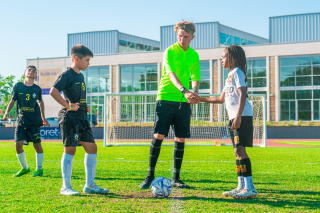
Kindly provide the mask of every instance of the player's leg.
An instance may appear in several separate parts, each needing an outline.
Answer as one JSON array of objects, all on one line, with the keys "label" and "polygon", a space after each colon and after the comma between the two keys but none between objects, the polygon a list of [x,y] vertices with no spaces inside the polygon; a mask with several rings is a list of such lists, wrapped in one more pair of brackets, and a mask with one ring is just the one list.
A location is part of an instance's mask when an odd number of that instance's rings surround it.
[{"label": "player's leg", "polygon": [[27,134],[30,139],[33,143],[33,145],[35,150],[36,158],[36,170],[33,176],[33,177],[42,176],[43,174],[43,170],[42,166],[43,160],[43,150],[41,145],[40,132],[40,127],[35,127],[33,128],[27,128],[28,133]]},{"label": "player's leg", "polygon": [[241,125],[239,129],[237,129],[237,133],[238,137],[237,140],[239,140],[238,144],[235,149],[235,154],[238,161],[239,159],[240,169],[244,179],[244,189],[242,190],[238,193],[233,196],[234,198],[243,199],[253,198],[257,196],[257,191],[254,186],[252,180],[252,171],[251,162],[249,157],[246,151],[246,147],[252,147],[253,145],[253,134],[252,117],[247,116],[243,116],[241,119]]},{"label": "player's leg", "polygon": [[26,132],[24,128],[25,127],[17,126],[15,130],[15,146],[17,157],[22,168],[20,171],[13,175],[13,177],[19,177],[30,172],[30,169],[27,163],[26,156],[26,155],[23,149],[23,143],[25,139],[26,135]]},{"label": "player's leg", "polygon": [[174,159],[174,168],[172,180],[172,184],[174,187],[187,188],[191,188],[181,180],[180,176],[180,172],[184,155],[185,142],[185,138],[189,138],[191,137],[190,130],[190,121],[191,111],[190,104],[186,103],[181,103],[177,102],[175,108],[175,112],[173,122],[173,127],[175,134],[175,138]]},{"label": "player's leg", "polygon": [[85,120],[84,122],[83,119],[80,123],[82,134],[81,132],[80,138],[80,142],[83,147],[85,150],[85,157],[84,161],[86,176],[86,183],[84,187],[83,192],[89,194],[106,194],[110,191],[108,189],[104,189],[95,184],[95,180],[94,182],[95,177],[97,162],[97,146],[95,142],[91,128],[89,122]]},{"label": "player's leg", "polygon": [[174,110],[172,105],[173,103],[169,101],[157,101],[156,104],[155,114],[154,131],[154,138],[153,138],[150,146],[149,163],[149,171],[147,176],[144,181],[140,184],[140,188],[144,189],[148,189],[150,186],[155,177],[155,169],[158,158],[160,154],[161,147],[164,137],[168,135],[168,134],[174,113]]},{"label": "player's leg", "polygon": [[78,134],[79,132],[79,127],[76,119],[70,118],[65,117],[61,123],[59,125],[64,147],[64,152],[62,156],[61,163],[63,185],[60,191],[60,194],[65,195],[79,195],[82,193],[75,191],[72,187],[71,183],[72,169],[72,163],[74,156],[76,152],[76,147],[78,146],[79,142]]}]

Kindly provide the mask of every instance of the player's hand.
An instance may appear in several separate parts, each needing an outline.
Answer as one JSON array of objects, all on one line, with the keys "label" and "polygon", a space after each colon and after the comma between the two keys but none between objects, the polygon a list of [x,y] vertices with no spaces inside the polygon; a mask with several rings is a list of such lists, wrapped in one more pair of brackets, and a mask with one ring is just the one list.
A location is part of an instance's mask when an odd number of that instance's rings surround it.
[{"label": "player's hand", "polygon": [[201,100],[199,96],[193,96],[195,97],[191,100],[193,101],[189,101],[189,99],[187,103],[192,104],[199,104],[197,103],[201,102]]},{"label": "player's hand", "polygon": [[196,101],[194,93],[190,92],[191,91],[188,91],[184,92],[184,95],[188,101],[188,103],[193,104],[197,103],[196,102]]},{"label": "player's hand", "polygon": [[5,113],[3,117],[3,120],[8,120],[9,114],[7,113]]},{"label": "player's hand", "polygon": [[236,116],[232,124],[232,127],[230,128],[235,129],[239,129],[241,124],[241,116]]},{"label": "player's hand", "polygon": [[48,126],[49,124],[49,123],[46,118],[42,118],[43,124],[43,125]]},{"label": "player's hand", "polygon": [[89,112],[90,112],[90,108],[87,104],[86,106],[86,111]]},{"label": "player's hand", "polygon": [[68,103],[69,101],[69,106],[68,111],[77,111],[79,108],[79,103],[78,102],[76,103],[71,103],[69,100]]}]

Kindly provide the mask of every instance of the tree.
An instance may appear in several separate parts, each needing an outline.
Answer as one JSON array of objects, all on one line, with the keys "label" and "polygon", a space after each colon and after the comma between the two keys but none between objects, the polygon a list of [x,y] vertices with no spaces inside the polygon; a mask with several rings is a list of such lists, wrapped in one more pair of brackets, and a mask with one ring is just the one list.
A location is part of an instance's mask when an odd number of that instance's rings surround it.
[{"label": "tree", "polygon": [[[2,113],[1,118],[5,112],[8,105],[10,101],[14,83],[13,78],[14,80],[15,76],[11,75],[7,77],[0,75],[0,96],[2,100],[3,104],[1,105],[0,106],[0,110],[2,110]],[[16,109],[16,103],[9,114],[9,118],[14,118],[17,116]],[[24,81],[24,76],[23,76],[17,81],[22,82]]]}]

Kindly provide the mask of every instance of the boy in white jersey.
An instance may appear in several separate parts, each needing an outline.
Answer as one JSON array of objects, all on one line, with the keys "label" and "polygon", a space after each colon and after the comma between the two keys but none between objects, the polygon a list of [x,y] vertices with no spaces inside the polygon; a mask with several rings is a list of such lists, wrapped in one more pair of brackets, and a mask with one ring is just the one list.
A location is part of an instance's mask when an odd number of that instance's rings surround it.
[{"label": "boy in white jersey", "polygon": [[227,197],[230,196],[236,199],[247,199],[257,197],[257,192],[252,182],[252,176],[251,163],[245,148],[253,146],[253,116],[252,107],[248,101],[247,88],[246,67],[247,69],[245,52],[240,46],[232,45],[224,50],[222,54],[222,64],[224,68],[230,70],[222,93],[220,97],[213,97],[207,98],[199,96],[198,101],[210,103],[223,103],[225,102],[229,118],[228,130],[234,147],[234,153],[236,157],[236,164],[238,179],[238,187],[230,191],[223,192],[223,195]]}]

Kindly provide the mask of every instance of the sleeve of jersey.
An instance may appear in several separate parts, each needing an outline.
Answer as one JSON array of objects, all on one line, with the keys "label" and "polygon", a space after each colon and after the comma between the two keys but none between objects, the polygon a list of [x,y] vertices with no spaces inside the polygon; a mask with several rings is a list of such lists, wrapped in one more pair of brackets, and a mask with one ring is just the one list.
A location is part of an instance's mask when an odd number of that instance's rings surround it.
[{"label": "sleeve of jersey", "polygon": [[66,72],[62,74],[61,74],[56,81],[53,86],[55,88],[56,88],[59,92],[64,90],[68,87],[69,83],[69,76],[67,72]]},{"label": "sleeve of jersey", "polygon": [[166,71],[166,74],[172,73],[170,72],[176,73],[176,70],[173,58],[173,55],[172,50],[168,49],[164,52],[163,60],[164,66],[164,67]]},{"label": "sleeve of jersey", "polygon": [[40,87],[39,96],[39,101],[42,101],[42,91]]},{"label": "sleeve of jersey", "polygon": [[12,97],[12,100],[16,101],[18,97],[17,84],[15,84],[13,88],[12,94],[11,99]]},{"label": "sleeve of jersey", "polygon": [[199,55],[196,53],[194,57],[196,58],[195,62],[195,66],[194,64],[191,74],[191,77],[192,81],[200,81],[200,66],[199,59]]},{"label": "sleeve of jersey", "polygon": [[237,88],[244,87],[242,86],[246,86],[245,78],[246,78],[245,74],[240,70],[236,71],[238,72],[235,72],[233,76],[234,76],[235,83]]}]

